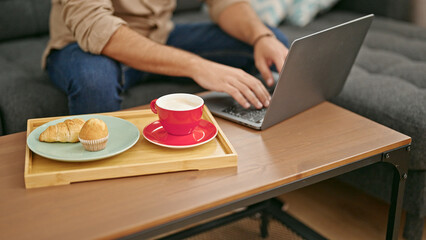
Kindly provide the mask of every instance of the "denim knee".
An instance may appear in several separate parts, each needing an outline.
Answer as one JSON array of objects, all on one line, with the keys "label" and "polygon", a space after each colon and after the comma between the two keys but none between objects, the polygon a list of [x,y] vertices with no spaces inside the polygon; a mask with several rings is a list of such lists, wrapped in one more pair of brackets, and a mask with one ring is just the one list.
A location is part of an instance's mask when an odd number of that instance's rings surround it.
[{"label": "denim knee", "polygon": [[120,85],[121,81],[121,70],[118,64],[114,63],[116,62],[104,56],[96,56],[91,59],[82,59],[74,63],[73,66],[69,66],[74,70],[71,76],[71,85],[69,90],[74,91],[86,91],[95,93],[99,92],[112,91],[116,89]]},{"label": "denim knee", "polygon": [[119,110],[121,106],[121,101],[120,94],[122,90],[121,81],[121,67],[119,63],[105,56],[99,55],[95,55],[82,51],[77,44],[71,44],[63,49],[50,54],[48,61],[48,70],[51,81],[59,88],[67,94],[68,98],[70,114],[77,114],[101,112],[114,111]]},{"label": "denim knee", "polygon": [[106,57],[101,56],[97,56],[97,59],[88,61],[82,60],[81,63],[74,65],[74,76],[69,89],[69,98],[73,100],[73,106],[70,105],[70,108],[75,109],[82,113],[106,112],[120,110],[121,102],[120,94],[122,90],[121,81],[121,70],[119,65],[114,61]]}]

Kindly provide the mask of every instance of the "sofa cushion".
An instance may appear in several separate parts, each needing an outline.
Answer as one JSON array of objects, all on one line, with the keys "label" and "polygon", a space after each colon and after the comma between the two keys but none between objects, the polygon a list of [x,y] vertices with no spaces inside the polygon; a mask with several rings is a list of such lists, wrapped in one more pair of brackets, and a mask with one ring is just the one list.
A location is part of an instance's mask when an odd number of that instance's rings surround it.
[{"label": "sofa cushion", "polygon": [[3,115],[2,111],[3,112],[1,108],[0,109],[0,136],[5,135],[3,128],[5,127],[3,127],[3,123],[4,121],[2,119],[2,113]]},{"label": "sofa cushion", "polygon": [[50,0],[2,0],[0,3],[0,41],[16,38],[44,34],[48,33],[50,6]]},{"label": "sofa cushion", "polygon": [[337,4],[336,8],[348,11],[361,13],[368,14],[372,13],[377,15],[384,16],[394,19],[409,21],[412,19],[411,15],[413,11],[412,10],[413,6],[412,1],[402,0],[355,0],[357,1],[351,0],[342,0]]},{"label": "sofa cushion", "polygon": [[38,37],[28,38],[21,40],[9,41],[0,43],[0,97],[1,115],[3,122],[4,134],[7,134],[26,130],[26,123],[27,119],[32,118],[64,115],[68,114],[66,96],[51,84],[46,73],[41,70],[40,63],[41,55],[48,38],[46,37]]}]

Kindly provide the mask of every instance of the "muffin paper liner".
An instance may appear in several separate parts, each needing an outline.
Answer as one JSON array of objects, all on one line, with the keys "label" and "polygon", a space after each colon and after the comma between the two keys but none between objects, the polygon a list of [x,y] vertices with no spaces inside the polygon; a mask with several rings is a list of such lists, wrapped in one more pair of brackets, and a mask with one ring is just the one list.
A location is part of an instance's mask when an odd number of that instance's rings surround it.
[{"label": "muffin paper liner", "polygon": [[108,135],[105,137],[100,139],[94,140],[87,140],[81,139],[79,136],[79,139],[83,146],[87,151],[99,151],[105,148],[108,140],[109,135]]}]

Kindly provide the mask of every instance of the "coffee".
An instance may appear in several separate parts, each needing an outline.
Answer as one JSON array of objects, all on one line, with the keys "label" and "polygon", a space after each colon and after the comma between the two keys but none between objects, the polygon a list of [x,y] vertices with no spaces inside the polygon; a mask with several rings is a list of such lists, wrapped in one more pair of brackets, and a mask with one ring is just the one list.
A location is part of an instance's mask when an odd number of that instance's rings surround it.
[{"label": "coffee", "polygon": [[161,98],[152,100],[150,105],[152,112],[158,115],[160,123],[169,134],[176,135],[186,135],[192,133],[193,129],[198,125],[202,116],[203,112],[204,101],[201,97],[190,94],[179,93],[175,94],[172,94],[160,97]]},{"label": "coffee", "polygon": [[181,111],[190,110],[198,107],[204,103],[197,98],[188,97],[187,95],[181,95],[175,94],[177,95],[169,95],[161,98],[157,101],[157,105],[162,108],[170,110],[174,110]]}]

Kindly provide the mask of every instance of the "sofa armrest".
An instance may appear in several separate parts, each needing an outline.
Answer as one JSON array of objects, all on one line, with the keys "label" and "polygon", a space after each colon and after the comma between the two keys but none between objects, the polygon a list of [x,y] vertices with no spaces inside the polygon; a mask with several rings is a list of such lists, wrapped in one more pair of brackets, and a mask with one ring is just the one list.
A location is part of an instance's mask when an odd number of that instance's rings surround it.
[{"label": "sofa armrest", "polygon": [[341,0],[336,6],[337,9],[348,10],[367,14],[372,13],[376,15],[384,16],[400,20],[409,21],[411,20],[412,6],[412,1],[408,0]]}]

